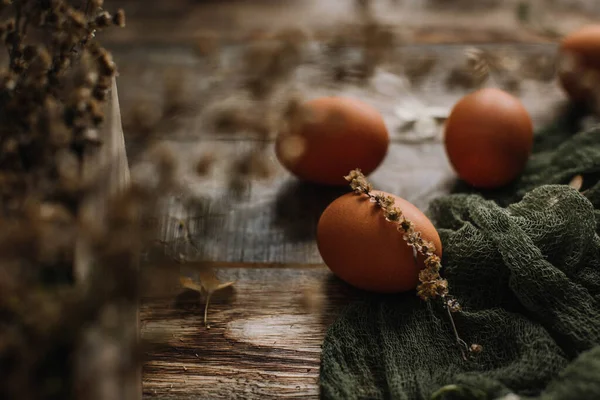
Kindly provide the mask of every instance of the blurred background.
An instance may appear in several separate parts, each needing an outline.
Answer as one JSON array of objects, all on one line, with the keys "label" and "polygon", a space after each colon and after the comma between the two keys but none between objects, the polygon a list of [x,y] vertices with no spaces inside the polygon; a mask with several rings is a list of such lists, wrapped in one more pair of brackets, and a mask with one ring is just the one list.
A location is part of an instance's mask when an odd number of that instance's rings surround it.
[{"label": "blurred background", "polygon": [[[315,29],[329,28],[335,23],[351,21],[356,2],[351,0],[257,0],[253,1],[245,0],[170,0],[127,0],[123,1],[104,1],[108,8],[116,6],[125,8],[129,18],[127,32],[111,32],[112,40],[124,42],[135,40],[158,43],[190,43],[213,29],[233,40],[273,29],[293,26]],[[600,13],[595,0],[384,0],[373,2],[379,17],[384,21],[412,31],[416,42],[481,41],[515,40],[520,41],[545,35],[535,30],[543,29],[560,33],[597,18]],[[541,26],[523,26],[528,23]],[[448,36],[437,36],[443,33]]]}]

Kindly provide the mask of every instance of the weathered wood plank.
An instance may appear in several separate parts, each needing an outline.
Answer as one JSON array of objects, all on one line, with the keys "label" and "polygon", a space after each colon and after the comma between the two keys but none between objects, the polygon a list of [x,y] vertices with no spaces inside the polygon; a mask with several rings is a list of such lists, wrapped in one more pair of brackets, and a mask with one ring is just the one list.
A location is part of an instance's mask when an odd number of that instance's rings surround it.
[{"label": "weathered wood plank", "polygon": [[317,398],[320,348],[327,327],[346,304],[360,296],[360,292],[340,283],[323,265],[291,268],[220,268],[217,273],[225,280],[238,280],[228,298],[216,294],[211,303],[209,317],[211,328],[207,329],[202,325],[203,303],[195,292],[183,292],[179,287],[177,270],[163,276],[161,289],[155,288],[146,294],[141,310],[143,338],[161,334],[168,338],[168,345],[149,354],[144,369],[144,396],[148,398],[167,398],[178,399],[201,398],[220,399],[243,398]]}]

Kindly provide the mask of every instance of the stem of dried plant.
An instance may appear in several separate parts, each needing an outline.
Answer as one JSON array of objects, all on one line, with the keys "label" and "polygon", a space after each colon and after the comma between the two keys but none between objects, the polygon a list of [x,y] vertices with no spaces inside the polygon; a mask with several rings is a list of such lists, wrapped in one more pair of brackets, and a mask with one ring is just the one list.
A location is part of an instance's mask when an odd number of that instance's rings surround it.
[{"label": "stem of dried plant", "polygon": [[422,238],[420,233],[415,227],[414,223],[405,216],[400,208],[396,206],[393,197],[380,193],[374,194],[372,185],[367,180],[359,168],[351,171],[345,178],[354,192],[359,195],[365,195],[381,209],[386,220],[397,225],[398,231],[402,233],[402,238],[413,250],[414,261],[418,262],[417,258],[418,254],[425,257],[424,263],[425,267],[419,273],[419,284],[417,288],[417,296],[426,301],[440,298],[442,306],[446,309],[458,347],[464,360],[468,360],[468,356],[482,351],[482,346],[478,344],[467,345],[460,337],[452,314],[461,311],[461,306],[457,300],[449,294],[448,282],[440,276],[441,260],[435,253],[436,249],[433,243]]}]

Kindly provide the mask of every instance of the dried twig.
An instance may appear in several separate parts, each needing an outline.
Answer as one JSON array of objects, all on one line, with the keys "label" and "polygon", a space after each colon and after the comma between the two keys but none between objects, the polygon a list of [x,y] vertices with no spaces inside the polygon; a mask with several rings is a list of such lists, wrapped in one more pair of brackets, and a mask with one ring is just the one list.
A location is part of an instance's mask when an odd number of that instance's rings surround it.
[{"label": "dried twig", "polygon": [[420,232],[416,230],[413,222],[406,218],[401,209],[395,205],[393,197],[382,194],[372,194],[373,188],[359,168],[350,172],[346,179],[355,193],[368,196],[382,211],[386,220],[397,225],[398,231],[402,233],[402,239],[412,248],[415,262],[417,262],[417,255],[420,254],[425,257],[424,267],[419,274],[419,284],[416,289],[419,297],[426,301],[439,298],[443,306],[447,311],[457,343],[462,355],[463,359],[467,360],[467,355],[482,351],[482,346],[477,344],[469,346],[459,336],[452,314],[460,311],[461,307],[458,301],[449,295],[448,282],[440,276],[441,264],[441,259],[435,254],[436,250],[434,244],[422,238]]}]

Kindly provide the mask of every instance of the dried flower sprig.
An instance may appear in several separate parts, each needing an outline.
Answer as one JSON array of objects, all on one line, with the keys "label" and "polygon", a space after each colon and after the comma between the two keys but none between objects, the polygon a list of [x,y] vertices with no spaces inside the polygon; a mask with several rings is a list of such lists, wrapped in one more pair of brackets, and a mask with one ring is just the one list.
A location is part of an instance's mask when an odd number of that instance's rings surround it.
[{"label": "dried flower sprig", "polygon": [[[180,282],[182,287],[199,293],[205,298],[203,322],[206,329],[210,329],[210,324],[208,320],[208,314],[211,298],[215,292],[231,287],[237,282],[234,281],[222,282],[217,276],[214,269],[205,264],[198,265],[196,264],[193,269],[193,273],[199,277],[196,281],[187,276],[180,276]],[[181,219],[178,218],[176,227],[178,234],[178,238],[171,242],[158,239],[157,244],[162,245],[165,251],[165,255],[172,253],[168,247],[180,241],[190,246],[196,254],[201,254],[202,250],[194,242],[191,235],[188,222],[189,218]],[[174,261],[183,266],[189,261],[184,254],[179,253],[175,256],[170,256]]]},{"label": "dried flower sprig", "polygon": [[450,295],[447,280],[442,278],[440,274],[441,267],[441,259],[435,254],[436,249],[433,243],[424,239],[413,223],[405,216],[400,208],[396,206],[393,197],[380,193],[373,193],[373,188],[359,168],[351,171],[345,178],[354,192],[360,195],[365,195],[381,209],[385,218],[389,222],[397,224],[397,229],[402,234],[402,238],[413,250],[413,256],[416,263],[419,254],[425,257],[424,263],[425,267],[419,272],[419,284],[417,288],[417,295],[425,301],[440,299],[448,314],[458,346],[464,359],[467,360],[467,355],[480,353],[484,348],[478,344],[468,345],[458,334],[452,314],[461,311],[461,305],[455,298]]},{"label": "dried flower sprig", "polygon": [[[143,223],[157,212],[157,199],[165,193],[168,163],[157,164],[157,187],[134,182],[105,199],[101,207],[104,218],[98,220],[90,214],[89,199],[105,198],[105,183],[114,183],[117,168],[106,168],[92,154],[103,148],[103,133],[116,128],[102,126],[104,109],[112,124],[118,123],[118,115],[106,104],[117,69],[111,55],[95,37],[97,32],[111,25],[124,26],[125,20],[122,10],[112,15],[102,8],[102,0],[1,0],[0,6],[3,16],[0,22],[0,42],[6,52],[0,72],[0,218],[3,228],[0,234],[0,353],[3,373],[0,377],[0,398],[116,398],[129,391],[129,378],[136,378],[142,354],[135,340],[136,324],[132,324],[130,310],[136,308],[141,287],[138,265],[140,247],[156,234]],[[81,253],[88,253],[93,265],[80,285],[77,273]],[[98,168],[97,180],[88,178],[88,166]],[[115,149],[104,148],[102,155],[114,155]],[[105,352],[107,342],[114,351]],[[117,94],[111,90],[113,104]],[[19,362],[10,362],[17,354]]]},{"label": "dried flower sprig", "polygon": [[470,89],[482,86],[489,79],[491,71],[492,71],[491,60],[488,54],[482,50],[477,48],[467,48],[464,53],[465,58],[464,63],[451,70],[446,80],[446,84],[448,88],[452,89],[456,87],[461,87]]}]

